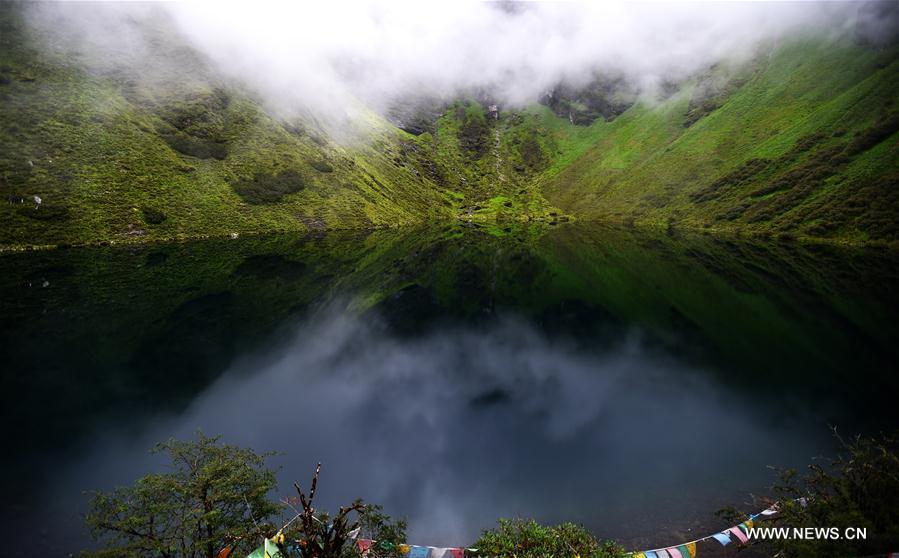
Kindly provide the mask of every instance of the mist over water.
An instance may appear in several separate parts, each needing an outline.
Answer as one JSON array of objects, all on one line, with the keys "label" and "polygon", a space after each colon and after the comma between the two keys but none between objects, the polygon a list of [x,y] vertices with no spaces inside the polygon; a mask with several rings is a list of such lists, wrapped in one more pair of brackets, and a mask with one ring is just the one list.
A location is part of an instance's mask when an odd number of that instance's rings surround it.
[{"label": "mist over water", "polygon": [[[700,373],[647,349],[634,333],[606,351],[580,351],[550,340],[520,319],[508,318],[479,331],[443,326],[418,339],[399,339],[361,319],[331,313],[304,324],[280,347],[244,357],[180,413],[157,418],[138,434],[106,440],[89,459],[59,479],[62,485],[94,486],[107,484],[106,471],[98,475],[98,463],[119,463],[124,455],[133,475],[145,468],[145,449],[161,438],[190,438],[197,429],[222,434],[228,442],[282,452],[281,492],[288,497],[293,481],[307,482],[317,459],[324,463],[320,494],[322,508],[333,509],[360,496],[410,520],[410,541],[442,545],[469,544],[499,517],[534,517],[548,522],[578,521],[607,536],[646,535],[686,506],[705,511],[745,497],[740,486],[761,486],[770,479],[765,456],[777,454],[782,461],[799,462],[827,446],[827,432],[796,408],[776,421],[741,394],[712,384]],[[675,523],[686,526],[695,514],[689,513]]]},{"label": "mist over water", "polygon": [[4,320],[0,321],[5,393],[19,393],[12,410],[23,422],[3,428],[5,444],[22,448],[16,460],[3,463],[14,483],[3,515],[9,532],[36,531],[48,555],[63,555],[91,544],[81,522],[87,491],[122,485],[164,465],[146,450],[168,437],[190,438],[198,429],[259,451],[281,451],[278,496],[290,496],[293,482],[307,483],[316,462],[323,462],[319,509],[333,509],[360,496],[409,521],[409,541],[427,545],[467,545],[500,517],[532,517],[545,522],[573,521],[634,546],[675,543],[691,533],[717,527],[713,511],[767,491],[776,476],[766,466],[804,466],[815,455],[831,452],[830,423],[848,432],[888,430],[899,423],[889,402],[896,391],[888,373],[896,345],[894,280],[899,263],[887,253],[672,238],[622,231],[566,228],[535,239],[515,232],[501,239],[472,230],[447,237],[446,231],[380,232],[313,239],[278,237],[131,249],[88,249],[4,258]]}]

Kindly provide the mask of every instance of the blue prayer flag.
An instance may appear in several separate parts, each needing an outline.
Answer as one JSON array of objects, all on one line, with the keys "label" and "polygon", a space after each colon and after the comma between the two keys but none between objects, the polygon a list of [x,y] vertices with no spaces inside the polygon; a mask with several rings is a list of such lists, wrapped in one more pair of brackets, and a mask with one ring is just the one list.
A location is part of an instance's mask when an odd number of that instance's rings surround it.
[{"label": "blue prayer flag", "polygon": [[728,544],[732,542],[730,536],[723,532],[712,535],[712,537],[716,539],[721,544],[726,546]]}]

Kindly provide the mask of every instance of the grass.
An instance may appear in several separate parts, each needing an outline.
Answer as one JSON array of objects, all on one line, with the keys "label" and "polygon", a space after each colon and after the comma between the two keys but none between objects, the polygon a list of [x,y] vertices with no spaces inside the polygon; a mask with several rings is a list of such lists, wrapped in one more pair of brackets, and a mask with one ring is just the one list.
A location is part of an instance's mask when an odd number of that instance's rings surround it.
[{"label": "grass", "polygon": [[[14,4],[0,7],[0,184],[0,248],[166,239],[263,232],[396,227],[459,219],[503,231],[507,223],[601,220],[662,228],[675,227],[850,242],[896,242],[897,133],[899,113],[893,103],[899,84],[897,48],[878,50],[853,44],[849,38],[805,38],[761,50],[745,65],[713,67],[661,101],[639,100],[610,122],[601,117],[588,126],[574,125],[543,105],[489,115],[480,103],[466,98],[450,105],[429,131],[413,137],[362,107],[354,107],[356,128],[369,140],[349,146],[331,141],[328,130],[300,118],[274,118],[252,97],[228,84],[166,29],[156,29],[159,61],[177,59],[190,77],[180,81],[148,78],[137,88],[119,73],[86,72],[70,54],[44,50],[27,30]],[[43,200],[35,210],[34,195]]]},{"label": "grass", "polygon": [[583,219],[600,219],[662,227],[671,224],[689,228],[762,234],[782,234],[858,242],[899,240],[888,225],[887,215],[896,216],[899,208],[889,192],[897,171],[896,110],[892,102],[899,88],[899,67],[895,50],[878,51],[853,44],[849,39],[806,38],[764,51],[744,66],[733,69],[728,86],[698,119],[695,104],[684,90],[659,104],[636,106],[611,123],[599,122],[577,134],[569,134],[560,126],[561,144],[569,148],[541,178],[547,199]]}]

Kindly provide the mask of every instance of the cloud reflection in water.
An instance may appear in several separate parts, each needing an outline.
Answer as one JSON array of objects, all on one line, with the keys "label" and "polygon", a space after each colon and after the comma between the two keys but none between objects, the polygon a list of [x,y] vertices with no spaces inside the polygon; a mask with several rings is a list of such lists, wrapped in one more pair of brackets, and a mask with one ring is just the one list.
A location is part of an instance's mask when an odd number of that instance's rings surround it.
[{"label": "cloud reflection in water", "polygon": [[[615,349],[591,352],[557,339],[549,340],[527,322],[512,316],[475,329],[449,326],[414,337],[396,337],[372,318],[361,319],[330,311],[299,326],[289,343],[238,362],[179,415],[155,421],[137,438],[108,438],[91,462],[113,454],[123,483],[146,472],[145,449],[162,438],[191,436],[196,429],[222,434],[227,442],[286,453],[279,458],[281,494],[288,494],[293,481],[307,482],[316,461],[324,462],[320,493],[322,508],[334,508],[357,497],[384,505],[388,513],[409,518],[411,542],[439,545],[467,544],[499,517],[524,516],[552,522],[581,521],[601,536],[624,538],[657,534],[656,522],[683,527],[696,519],[709,520],[713,511],[767,485],[772,478],[765,464],[803,462],[826,442],[826,435],[809,439],[807,418],[775,424],[767,420],[763,402],[749,400],[668,357],[647,349],[636,332],[619,341]],[[110,480],[85,463],[78,486],[101,486]]]}]

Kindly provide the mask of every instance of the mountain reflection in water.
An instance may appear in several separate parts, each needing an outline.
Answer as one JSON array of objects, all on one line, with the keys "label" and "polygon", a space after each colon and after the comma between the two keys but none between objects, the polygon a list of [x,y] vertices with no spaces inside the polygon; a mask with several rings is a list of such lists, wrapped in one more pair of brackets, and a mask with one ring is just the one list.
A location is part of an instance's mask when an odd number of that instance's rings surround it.
[{"label": "mountain reflection in water", "polygon": [[322,461],[321,506],[332,508],[361,496],[408,520],[412,543],[464,546],[500,517],[521,516],[548,522],[580,521],[601,537],[616,537],[637,545],[675,542],[678,535],[715,522],[713,511],[761,492],[775,480],[767,465],[796,466],[831,448],[830,423],[850,432],[894,429],[896,382],[889,372],[897,356],[896,285],[899,259],[889,252],[667,236],[596,227],[572,226],[542,234],[525,229],[483,231],[459,229],[328,235],[322,238],[273,237],[122,249],[99,248],[3,256],[1,333],[4,392],[19,394],[8,410],[18,421],[5,421],[4,440],[22,453],[4,461],[5,527],[9,533],[40,530],[49,554],[73,552],[90,544],[80,522],[86,491],[126,484],[160,464],[145,452],[159,439],[221,432],[226,442],[281,452],[280,490],[286,495],[294,480],[306,480],[316,461]]}]

